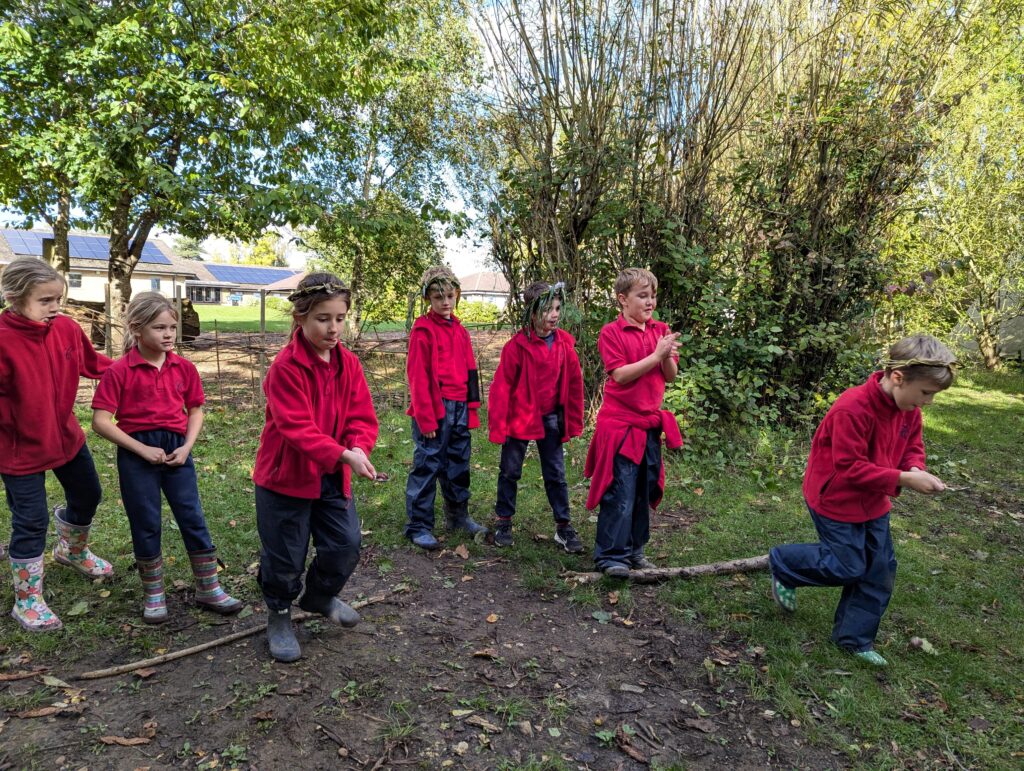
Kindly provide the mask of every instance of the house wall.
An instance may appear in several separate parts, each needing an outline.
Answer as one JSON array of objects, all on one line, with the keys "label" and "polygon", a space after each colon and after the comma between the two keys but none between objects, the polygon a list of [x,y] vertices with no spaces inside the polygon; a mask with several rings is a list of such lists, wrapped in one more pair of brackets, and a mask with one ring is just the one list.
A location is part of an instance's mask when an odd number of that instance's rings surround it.
[{"label": "house wall", "polygon": [[482,302],[490,303],[500,309],[504,309],[508,301],[506,294],[494,293],[474,291],[470,291],[461,293],[461,301]]},{"label": "house wall", "polygon": [[[68,296],[76,300],[100,302],[105,301],[105,287],[107,283],[107,278],[106,274],[89,273],[72,268],[69,273],[69,278],[77,275],[81,276],[81,287],[71,286],[69,281]],[[184,278],[165,274],[155,274],[135,273],[132,278],[131,283],[133,295],[145,291],[159,291],[169,297],[174,297],[175,286],[180,287],[181,294],[185,297]],[[154,286],[153,280],[159,280],[159,286]]]}]

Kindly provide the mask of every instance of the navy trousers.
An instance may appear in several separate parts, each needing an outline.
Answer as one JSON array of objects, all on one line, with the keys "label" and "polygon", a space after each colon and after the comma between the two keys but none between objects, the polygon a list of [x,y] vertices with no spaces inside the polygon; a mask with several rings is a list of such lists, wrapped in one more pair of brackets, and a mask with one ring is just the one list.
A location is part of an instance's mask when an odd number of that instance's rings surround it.
[{"label": "navy trousers", "polygon": [[[12,531],[9,553],[13,559],[31,559],[43,554],[50,520],[50,511],[47,500],[44,471],[26,475],[2,475],[7,501],[11,514],[11,527]],[[84,444],[76,455],[67,463],[52,470],[64,490],[67,505],[62,518],[71,525],[90,526],[102,496],[100,483],[88,445]]]},{"label": "navy trousers", "polygon": [[[547,498],[557,523],[568,523],[570,519],[568,492],[565,476],[563,451],[558,412],[543,416],[545,436],[536,441]],[[500,462],[495,511],[498,518],[510,518],[515,514],[518,486],[529,441],[512,438],[507,438],[502,448]]]},{"label": "navy trousers", "polygon": [[404,533],[409,539],[422,532],[431,532],[434,527],[434,509],[438,482],[444,499],[451,504],[465,504],[469,501],[471,436],[468,424],[468,407],[466,402],[444,399],[445,416],[432,439],[425,438],[413,418],[412,429],[414,444],[413,466],[407,478],[406,493],[407,522]]},{"label": "navy trousers", "polygon": [[856,652],[871,649],[893,591],[897,565],[889,524],[889,515],[862,523],[850,523],[833,520],[809,509],[820,540],[817,544],[795,544],[776,546],[769,553],[771,569],[775,577],[788,588],[811,586],[843,586],[841,597],[835,613],[832,639],[839,647]]},{"label": "navy trousers", "polygon": [[661,428],[648,430],[643,460],[638,464],[620,455],[616,455],[612,483],[601,498],[595,539],[594,562],[599,571],[614,565],[630,566],[631,561],[642,556],[644,548],[649,539],[650,501],[656,497],[661,465]]},{"label": "navy trousers", "polygon": [[[161,553],[162,511],[161,493],[165,496],[179,528],[186,550],[190,553],[208,550],[213,548],[200,500],[194,463],[191,453],[183,465],[175,467],[164,464],[152,464],[133,452],[118,447],[117,463],[121,496],[129,521],[135,558],[141,560],[153,559]],[[161,447],[168,455],[184,444],[185,436],[165,429],[131,433],[132,438],[148,446]]]},{"label": "navy trousers", "polygon": [[334,597],[340,592],[358,564],[361,539],[360,524],[353,500],[342,494],[340,473],[322,476],[320,498],[313,500],[283,495],[257,485],[255,489],[257,524],[261,545],[258,581],[268,609],[278,611],[287,609],[302,591],[302,579],[311,535],[316,554],[305,574],[306,592],[321,598]]}]

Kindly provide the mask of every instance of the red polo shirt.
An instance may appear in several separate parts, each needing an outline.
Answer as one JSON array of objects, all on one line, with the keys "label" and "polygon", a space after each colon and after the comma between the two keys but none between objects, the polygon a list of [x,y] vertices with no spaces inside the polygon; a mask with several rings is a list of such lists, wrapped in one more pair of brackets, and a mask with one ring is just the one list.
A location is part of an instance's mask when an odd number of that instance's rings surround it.
[{"label": "red polo shirt", "polygon": [[[607,374],[620,367],[638,362],[653,353],[660,338],[670,332],[668,325],[662,322],[653,320],[647,322],[643,330],[631,324],[620,314],[617,320],[606,325],[600,331],[598,342],[599,351]],[[619,384],[609,377],[605,385],[604,400],[611,406],[642,415],[646,415],[661,409],[666,383],[661,367],[657,366],[628,384]]]},{"label": "red polo shirt", "polygon": [[196,368],[192,363],[172,352],[168,352],[163,367],[157,368],[142,357],[137,348],[133,347],[129,352],[111,366],[104,375],[95,393],[92,403],[93,409],[105,410],[114,414],[119,428],[127,433],[162,429],[181,434],[186,434],[189,409],[203,405],[205,400],[200,378]]}]

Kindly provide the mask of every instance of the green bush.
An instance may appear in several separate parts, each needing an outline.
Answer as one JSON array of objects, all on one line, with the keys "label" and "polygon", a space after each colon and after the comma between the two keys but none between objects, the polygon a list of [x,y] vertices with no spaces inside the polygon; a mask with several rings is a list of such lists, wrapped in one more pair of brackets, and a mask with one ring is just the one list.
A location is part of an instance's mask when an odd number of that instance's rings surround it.
[{"label": "green bush", "polygon": [[493,324],[497,322],[501,315],[501,309],[491,303],[483,301],[465,301],[459,303],[456,314],[461,322],[465,324]]}]

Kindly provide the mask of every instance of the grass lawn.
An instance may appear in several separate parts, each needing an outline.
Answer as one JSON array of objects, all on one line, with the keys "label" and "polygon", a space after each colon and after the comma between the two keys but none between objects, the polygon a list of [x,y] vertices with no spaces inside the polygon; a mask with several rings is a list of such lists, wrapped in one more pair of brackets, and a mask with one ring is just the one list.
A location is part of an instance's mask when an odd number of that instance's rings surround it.
[{"label": "grass lawn", "polygon": [[[637,592],[651,593],[680,618],[704,626],[731,643],[763,652],[754,664],[742,663],[728,669],[801,731],[844,754],[852,764],[870,768],[939,767],[1012,768],[1024,763],[1024,558],[1024,487],[1019,460],[1024,454],[1024,376],[1018,373],[998,376],[966,374],[925,413],[925,438],[931,469],[958,490],[931,499],[909,492],[895,501],[892,525],[900,565],[893,599],[881,628],[877,649],[892,662],[886,671],[869,670],[828,642],[838,589],[799,590],[797,614],[784,618],[770,601],[766,573],[673,582],[657,587],[632,587],[618,580],[569,590],[558,576],[563,569],[590,570],[590,557],[565,555],[535,537],[553,534],[535,452],[529,454],[520,488],[514,547],[502,552],[527,588],[555,592],[580,606],[608,610],[608,591],[619,590],[617,611],[626,616]],[[737,444],[728,463],[709,464],[670,457],[664,514],[654,518],[648,554],[661,565],[684,565],[763,554],[775,543],[813,540],[813,530],[799,491],[810,436],[778,432]],[[228,567],[223,579],[231,592],[248,601],[259,596],[250,571],[258,555],[250,474],[262,422],[261,410],[213,407],[195,452],[202,496],[212,534]],[[138,618],[140,602],[138,580],[122,579],[104,598],[101,585],[87,588],[67,570],[47,573],[47,588],[70,633],[51,635],[23,634],[9,618],[0,624],[0,650],[59,656],[66,662],[113,639],[127,646],[122,625]],[[384,576],[389,549],[409,548],[403,539],[405,477],[412,455],[409,419],[397,411],[382,413],[380,439],[372,460],[393,479],[386,484],[357,483],[356,492],[368,544],[378,549],[378,571]],[[112,445],[90,436],[105,492],[93,543],[97,553],[112,559],[122,576],[132,574],[130,535],[118,498]],[[474,432],[471,512],[479,521],[491,522],[499,452],[482,430]],[[571,503],[583,542],[593,544],[595,522],[582,507],[587,492],[582,472],[586,441],[568,444],[567,465]],[[170,582],[190,580],[183,545],[168,517],[164,541]],[[162,637],[137,623],[130,644],[141,656],[153,653]],[[927,638],[937,651],[933,656],[908,646],[911,636]],[[87,593],[90,611],[76,616],[72,604]],[[475,558],[494,555],[492,547],[468,544]],[[60,500],[58,487],[48,474],[50,499]],[[10,603],[9,583],[0,598]],[[237,313],[251,309],[216,308]]]},{"label": "grass lawn", "polygon": [[[202,332],[213,332],[215,321],[218,331],[237,332],[258,332],[260,312],[259,305],[249,305],[231,306],[196,304],[194,306],[200,316]],[[266,310],[266,328],[268,332],[288,332],[291,327],[291,314],[276,310],[268,306]],[[405,322],[386,322],[364,327],[364,334],[374,330],[384,332],[401,331],[405,329]]]}]

